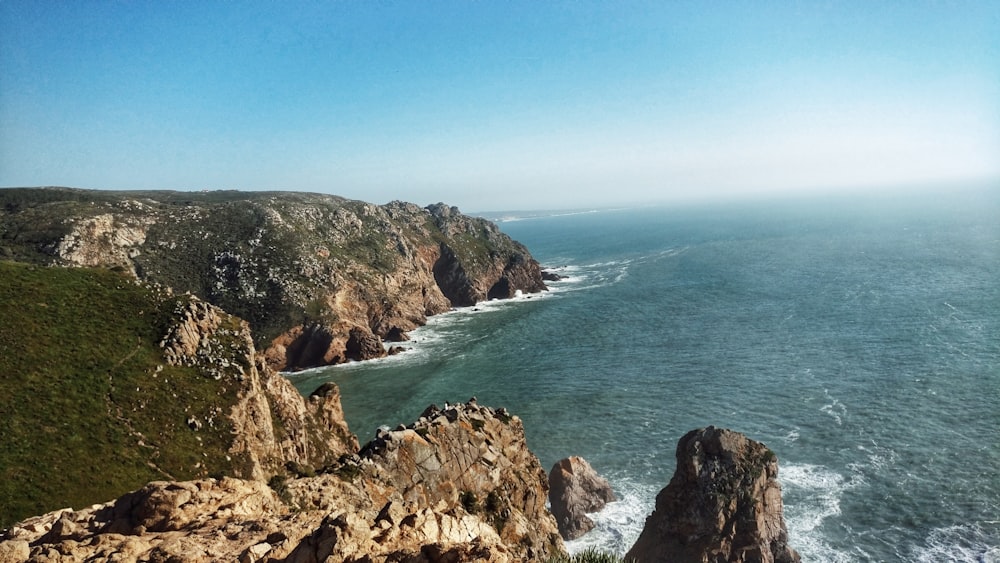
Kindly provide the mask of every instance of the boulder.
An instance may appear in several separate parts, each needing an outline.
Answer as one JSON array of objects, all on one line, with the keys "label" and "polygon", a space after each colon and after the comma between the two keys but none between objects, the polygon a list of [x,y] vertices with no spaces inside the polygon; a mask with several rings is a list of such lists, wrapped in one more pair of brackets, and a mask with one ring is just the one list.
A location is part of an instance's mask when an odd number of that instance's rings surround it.
[{"label": "boulder", "polygon": [[346,346],[346,354],[348,358],[355,360],[364,360],[384,357],[387,354],[382,343],[381,339],[370,331],[359,327],[355,327],[350,330]]},{"label": "boulder", "polygon": [[610,484],[594,470],[586,460],[580,457],[573,456],[561,460],[554,464],[549,474],[549,497],[552,514],[556,519],[560,534],[566,540],[576,539],[592,529],[595,523],[585,514],[599,511],[608,503],[616,500]]},{"label": "boulder", "polygon": [[560,281],[565,278],[559,274],[548,270],[541,270],[542,281],[550,281],[555,282]]},{"label": "boulder", "polygon": [[389,342],[402,342],[410,340],[409,336],[404,330],[397,326],[392,326],[388,331],[385,336],[385,340]]},{"label": "boulder", "polygon": [[688,432],[677,445],[677,468],[669,484],[657,495],[655,507],[637,541],[626,555],[626,559],[641,563],[708,563],[791,563],[800,561],[798,554],[787,544],[787,530],[784,522],[780,486],[777,480],[778,468],[776,455],[764,445],[736,432],[711,426]]}]

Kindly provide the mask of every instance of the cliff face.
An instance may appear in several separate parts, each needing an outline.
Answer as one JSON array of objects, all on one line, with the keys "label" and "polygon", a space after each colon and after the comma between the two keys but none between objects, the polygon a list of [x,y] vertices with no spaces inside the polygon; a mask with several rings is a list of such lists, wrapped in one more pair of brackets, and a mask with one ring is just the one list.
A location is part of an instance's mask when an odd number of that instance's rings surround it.
[{"label": "cliff face", "polygon": [[380,340],[392,333],[404,333],[423,324],[427,316],[486,299],[511,297],[517,293],[545,290],[538,265],[523,246],[510,239],[488,221],[463,215],[456,208],[438,204],[424,208],[398,201],[381,206],[319,194],[260,192],[106,192],[50,188],[0,190],[0,257],[45,264],[118,267],[142,279],[193,294],[248,321],[272,368],[282,370],[316,366],[385,354]]},{"label": "cliff face", "polygon": [[648,517],[642,533],[625,558],[640,563],[721,563],[795,563],[800,557],[787,543],[776,456],[767,447],[731,430],[709,427],[688,432],[677,445],[677,468],[669,484],[658,494],[654,512]]},{"label": "cliff face", "polygon": [[[263,480],[290,464],[305,467],[320,467],[335,462],[341,455],[358,450],[357,438],[348,431],[343,415],[338,387],[331,383],[325,384],[305,400],[288,380],[271,370],[257,353],[247,323],[193,297],[187,297],[178,302],[175,321],[160,344],[168,364],[188,366],[198,369],[202,376],[218,380],[228,379],[235,383],[235,399],[227,415],[233,426],[231,454],[244,459],[244,465],[232,472],[235,476]],[[187,417],[187,426],[200,431],[205,425],[195,412]]]},{"label": "cliff face", "polygon": [[0,538],[0,551],[18,555],[16,560],[97,560],[116,555],[131,560],[172,561],[249,561],[278,560],[290,562],[486,561],[491,562],[543,561],[563,548],[553,519],[544,506],[545,476],[536,458],[525,448],[523,429],[517,417],[472,403],[441,409],[431,408],[415,423],[384,434],[322,475],[272,482],[273,490],[259,482],[230,479],[213,479],[176,483],[154,482],[115,501],[79,511],[59,511],[19,523]]},{"label": "cliff face", "polygon": [[247,323],[191,296],[176,296],[165,290],[138,285],[124,274],[105,270],[55,268],[0,262],[0,394],[0,527],[25,516],[69,505],[81,506],[102,501],[156,479],[182,480],[221,474],[263,480],[291,465],[317,468],[336,461],[343,454],[357,451],[357,440],[345,427],[337,387],[327,385],[307,400],[283,377],[269,369],[256,351]]}]

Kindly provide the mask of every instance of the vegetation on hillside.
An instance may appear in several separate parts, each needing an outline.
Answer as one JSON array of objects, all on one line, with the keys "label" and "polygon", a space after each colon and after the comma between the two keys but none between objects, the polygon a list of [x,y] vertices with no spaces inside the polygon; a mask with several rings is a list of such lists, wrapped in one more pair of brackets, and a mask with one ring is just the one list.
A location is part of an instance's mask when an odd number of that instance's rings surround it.
[{"label": "vegetation on hillside", "polygon": [[[203,376],[197,369],[165,365],[159,345],[177,307],[177,299],[132,282],[123,273],[107,270],[54,268],[0,261],[0,410],[0,529],[25,517],[64,507],[79,508],[113,498],[153,480],[184,479],[230,472],[240,460],[227,457],[231,430],[226,416],[236,396],[232,383]],[[200,421],[213,419],[213,432],[197,431],[187,425],[192,418]]]}]

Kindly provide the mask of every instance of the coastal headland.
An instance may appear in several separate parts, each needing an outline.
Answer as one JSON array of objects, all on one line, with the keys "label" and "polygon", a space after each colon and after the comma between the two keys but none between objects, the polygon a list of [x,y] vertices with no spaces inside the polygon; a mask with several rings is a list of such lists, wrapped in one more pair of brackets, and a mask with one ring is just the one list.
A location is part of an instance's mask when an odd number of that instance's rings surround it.
[{"label": "coastal headland", "polygon": [[[106,192],[55,188],[0,190],[0,347],[2,430],[0,464],[0,561],[83,561],[117,557],[126,561],[555,561],[565,550],[556,521],[546,506],[548,476],[528,448],[520,418],[504,409],[469,402],[428,407],[416,422],[383,431],[362,447],[344,421],[338,386],[327,382],[305,398],[278,372],[386,354],[383,338],[401,338],[430,315],[482,300],[544,290],[540,267],[525,249],[489,223],[442,204],[424,207],[398,202],[380,206],[314,194],[214,192]],[[685,532],[703,538],[699,552],[727,561],[796,560],[786,541],[773,453],[736,432],[712,430],[703,436],[686,436],[678,450],[678,466],[714,469],[679,485],[693,500]],[[659,502],[634,557],[654,561],[673,539],[661,536],[663,514],[673,509]],[[734,501],[705,504],[722,485]]]},{"label": "coastal headland", "polygon": [[477,302],[546,290],[539,266],[525,247],[501,232],[493,222],[461,214],[457,208],[438,203],[424,207],[398,201],[380,205],[320,194],[290,192],[238,192],[102,191],[65,188],[13,188],[0,190],[0,259],[46,265],[116,268],[140,281],[191,294],[247,321],[270,366],[279,372],[384,356],[383,340],[404,340],[406,332],[424,324],[428,316]]}]

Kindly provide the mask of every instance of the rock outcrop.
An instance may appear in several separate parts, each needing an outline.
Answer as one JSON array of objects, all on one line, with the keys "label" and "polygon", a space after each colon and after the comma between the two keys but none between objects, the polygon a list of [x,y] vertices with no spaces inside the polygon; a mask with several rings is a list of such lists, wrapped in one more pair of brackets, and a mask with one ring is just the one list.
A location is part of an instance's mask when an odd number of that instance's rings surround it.
[{"label": "rock outcrop", "polygon": [[[195,367],[205,377],[229,381],[235,392],[235,401],[229,411],[220,413],[231,421],[233,432],[230,453],[244,460],[230,472],[235,476],[263,480],[290,464],[302,467],[323,467],[358,449],[357,438],[348,430],[341,406],[339,390],[333,382],[323,385],[306,400],[290,382],[269,368],[256,351],[249,327],[246,322],[192,296],[180,298],[175,313],[175,320],[160,344],[168,364]],[[192,429],[200,430],[209,418],[196,412],[186,419]]]},{"label": "rock outcrop", "polygon": [[573,456],[556,462],[550,470],[548,479],[550,488],[549,497],[552,513],[556,520],[561,536],[566,540],[576,539],[595,527],[595,523],[586,515],[601,510],[608,503],[616,500],[614,493],[608,481],[599,475],[584,458]]},{"label": "rock outcrop", "polygon": [[115,501],[78,511],[62,510],[18,523],[0,536],[0,553],[15,561],[75,561],[92,560],[205,561],[370,562],[409,561],[416,562],[463,561],[499,562],[543,561],[564,549],[553,518],[545,508],[546,479],[538,460],[527,450],[520,419],[507,413],[470,402],[441,409],[430,407],[415,424],[384,432],[355,455],[350,455],[317,476],[271,480],[271,488],[261,482],[227,478],[180,482],[154,482]]},{"label": "rock outcrop", "polygon": [[776,457],[766,446],[732,430],[710,427],[688,432],[677,445],[677,468],[669,484],[658,494],[654,511],[647,519],[642,533],[625,558],[641,563],[727,562],[732,563],[790,563],[799,561],[799,556],[787,543]]},{"label": "rock outcrop", "polygon": [[425,323],[428,316],[480,301],[545,290],[540,268],[528,251],[487,220],[463,215],[457,208],[438,203],[425,208],[397,201],[382,206],[325,195],[285,192],[111,192],[57,188],[0,189],[0,256],[21,261],[69,266],[99,266],[123,269],[139,279],[193,294],[248,321],[272,369],[291,370],[386,355],[382,342],[388,335],[409,331]]}]

